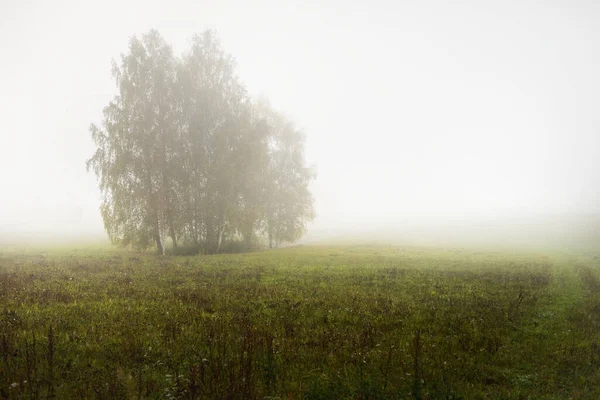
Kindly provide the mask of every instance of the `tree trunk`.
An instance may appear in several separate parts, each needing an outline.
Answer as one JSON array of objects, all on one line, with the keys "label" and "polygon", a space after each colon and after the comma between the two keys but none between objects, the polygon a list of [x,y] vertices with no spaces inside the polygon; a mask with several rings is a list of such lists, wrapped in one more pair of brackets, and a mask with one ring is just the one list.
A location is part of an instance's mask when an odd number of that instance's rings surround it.
[{"label": "tree trunk", "polygon": [[172,239],[173,245],[173,249],[177,249],[178,245],[177,246],[177,241],[175,233],[175,230],[172,222],[171,221],[170,228],[170,235]]},{"label": "tree trunk", "polygon": [[248,251],[252,248],[252,231],[248,231],[246,235],[244,235],[244,242],[245,250]]},{"label": "tree trunk", "polygon": [[205,250],[207,254],[214,254],[217,252],[218,244],[218,233],[211,218],[209,216],[209,221],[207,222],[206,233],[205,246]]},{"label": "tree trunk", "polygon": [[226,232],[224,228],[221,228],[219,233],[218,235],[218,239],[216,253],[220,252],[221,246],[225,241],[226,239]]},{"label": "tree trunk", "polygon": [[153,190],[151,177],[150,172],[147,176],[147,182],[149,201],[152,215],[151,213],[150,217],[153,221],[154,229],[154,238],[156,243],[158,255],[164,255],[164,250],[160,235],[159,217],[158,204],[158,200],[155,195]]},{"label": "tree trunk", "polygon": [[[155,212],[154,219],[154,231],[155,239],[157,247],[158,255],[162,255],[164,254],[164,250],[160,234],[159,218],[158,211],[155,206],[154,214]],[[154,202],[155,204],[157,203],[156,198]]]},{"label": "tree trunk", "polygon": [[243,237],[244,242],[245,250],[248,251],[252,248],[252,244],[253,228],[254,222],[249,222],[251,223],[248,223],[244,230]]},{"label": "tree trunk", "polygon": [[162,255],[164,254],[164,250],[162,244],[160,236],[157,232],[155,235],[155,237],[156,243],[158,255]]}]

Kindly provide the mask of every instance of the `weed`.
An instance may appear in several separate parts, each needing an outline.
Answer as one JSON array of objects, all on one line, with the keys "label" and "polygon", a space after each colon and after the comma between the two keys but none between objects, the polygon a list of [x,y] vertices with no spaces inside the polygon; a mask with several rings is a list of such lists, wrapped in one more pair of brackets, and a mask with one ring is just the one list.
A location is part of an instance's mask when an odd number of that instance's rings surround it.
[{"label": "weed", "polygon": [[244,254],[157,257],[116,251],[2,254],[0,269],[0,398],[185,398],[190,399],[223,398],[423,398],[600,398],[600,295],[599,260],[550,255],[528,255],[388,247],[302,247]]}]

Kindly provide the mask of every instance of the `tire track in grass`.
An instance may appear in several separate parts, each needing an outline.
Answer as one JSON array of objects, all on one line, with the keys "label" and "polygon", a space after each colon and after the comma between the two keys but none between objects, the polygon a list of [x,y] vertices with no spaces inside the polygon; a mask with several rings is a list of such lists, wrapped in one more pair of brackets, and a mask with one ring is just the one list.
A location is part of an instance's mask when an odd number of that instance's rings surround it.
[{"label": "tire track in grass", "polygon": [[[540,307],[536,326],[531,332],[531,340],[542,343],[543,347],[536,347],[541,350],[531,356],[537,361],[538,373],[538,384],[543,385],[547,388],[548,398],[565,399],[577,399],[600,398],[598,374],[593,378],[593,371],[582,369],[581,356],[588,352],[591,345],[590,341],[598,340],[598,331],[595,338],[589,337],[581,328],[581,323],[586,323],[585,315],[589,300],[586,294],[585,284],[582,280],[582,268],[586,268],[590,261],[587,257],[577,254],[561,254],[554,257],[553,278],[549,287],[548,301]],[[598,368],[592,367],[598,372]]]}]

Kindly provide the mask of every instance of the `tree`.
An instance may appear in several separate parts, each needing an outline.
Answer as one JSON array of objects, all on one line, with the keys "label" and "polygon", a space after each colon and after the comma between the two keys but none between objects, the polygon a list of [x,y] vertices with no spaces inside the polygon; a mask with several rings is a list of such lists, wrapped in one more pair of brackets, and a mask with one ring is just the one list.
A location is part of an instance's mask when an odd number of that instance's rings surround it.
[{"label": "tree", "polygon": [[174,188],[170,179],[170,168],[175,160],[174,153],[174,131],[175,116],[172,104],[174,69],[175,64],[171,48],[156,31],[151,31],[140,38],[131,38],[128,55],[122,55],[120,66],[113,61],[113,76],[120,91],[104,110],[104,120],[101,128],[93,124],[89,127],[98,150],[87,163],[88,170],[92,168],[100,180],[100,188],[103,195],[101,209],[105,227],[111,240],[124,245],[130,244],[138,248],[147,248],[153,240],[159,253],[163,254],[162,232],[163,224],[168,223],[173,229],[173,219],[168,217],[174,212],[170,206],[174,201]]},{"label": "tree", "polygon": [[313,202],[308,186],[314,175],[304,163],[304,137],[293,125],[265,103],[251,103],[244,86],[235,75],[235,63],[232,57],[223,51],[213,31],[207,31],[193,38],[190,50],[181,57],[174,56],[171,48],[155,30],[139,38],[131,38],[128,54],[121,56],[120,65],[113,61],[113,71],[118,93],[104,110],[104,118],[100,127],[92,123],[90,130],[97,149],[86,166],[97,174],[102,195],[101,211],[107,233],[113,242],[141,249],[155,246],[160,255],[164,252],[166,237],[170,237],[174,250],[180,242],[212,254],[220,251],[223,243],[241,240],[246,250],[256,246],[267,236],[270,244],[293,241],[300,237],[308,221],[314,217]]},{"label": "tree", "polygon": [[268,199],[269,175],[269,138],[271,131],[265,120],[260,118],[260,114],[253,109],[253,113],[247,117],[251,119],[247,122],[248,130],[240,143],[243,156],[239,159],[240,165],[238,179],[238,198],[236,222],[236,226],[241,235],[246,249],[252,248],[258,238],[257,235],[264,225],[267,211],[266,204]]},{"label": "tree", "polygon": [[190,52],[183,57],[180,78],[180,90],[182,94],[184,137],[187,142],[185,160],[190,188],[186,201],[189,230],[194,243],[204,242],[205,251],[212,253],[217,252],[224,237],[227,233],[235,206],[235,176],[240,167],[238,161],[244,155],[239,152],[238,145],[246,127],[247,99],[246,91],[235,75],[235,60],[223,51],[213,31],[207,31],[194,37]]},{"label": "tree", "polygon": [[265,188],[265,219],[267,235],[270,248],[285,242],[293,242],[301,237],[305,230],[307,223],[313,220],[315,216],[313,205],[314,201],[309,189],[310,181],[316,177],[314,169],[305,165],[304,152],[304,136],[293,124],[281,114],[272,109],[268,102],[264,101],[257,103],[259,112],[270,130],[268,145],[268,164]]}]

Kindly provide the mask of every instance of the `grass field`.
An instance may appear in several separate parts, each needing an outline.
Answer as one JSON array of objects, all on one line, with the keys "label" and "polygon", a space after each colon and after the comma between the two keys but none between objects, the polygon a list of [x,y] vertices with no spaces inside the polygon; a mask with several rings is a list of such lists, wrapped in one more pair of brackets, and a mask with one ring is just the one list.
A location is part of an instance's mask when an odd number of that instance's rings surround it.
[{"label": "grass field", "polygon": [[337,245],[333,246],[304,246],[249,254],[184,257],[161,257],[100,248],[36,250],[0,249],[0,398],[33,398],[144,398],[187,399],[210,398],[255,399],[415,398],[434,399],[600,398],[600,260],[594,254],[537,252],[519,253],[410,247]]}]

